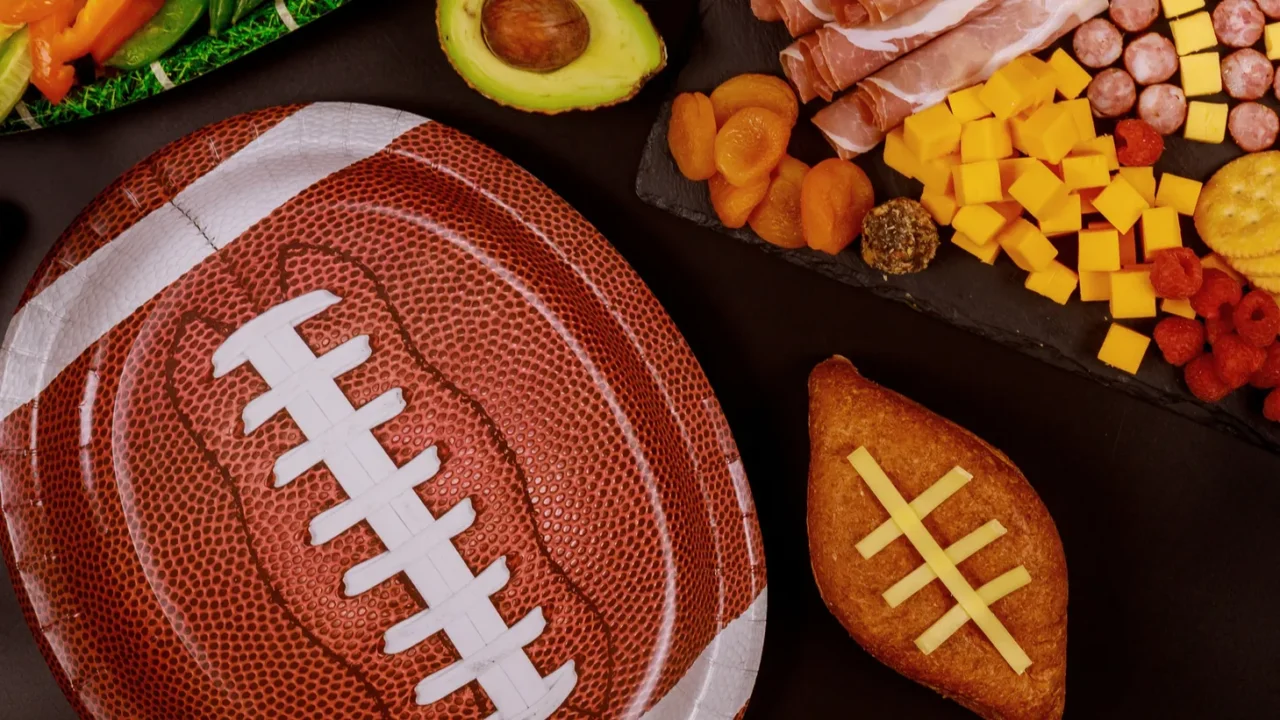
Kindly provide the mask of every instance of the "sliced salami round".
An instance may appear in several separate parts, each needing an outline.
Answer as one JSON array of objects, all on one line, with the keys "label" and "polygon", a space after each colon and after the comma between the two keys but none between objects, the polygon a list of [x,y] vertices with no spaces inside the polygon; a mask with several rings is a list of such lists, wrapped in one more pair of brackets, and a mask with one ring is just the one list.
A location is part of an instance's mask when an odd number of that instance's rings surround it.
[{"label": "sliced salami round", "polygon": [[1231,47],[1242,48],[1252,46],[1260,40],[1265,28],[1266,18],[1254,0],[1223,0],[1212,12],[1212,21],[1217,38],[1221,44]]},{"label": "sliced salami round", "polygon": [[1188,108],[1186,96],[1181,88],[1170,84],[1156,84],[1144,89],[1138,101],[1138,116],[1163,135],[1175,134],[1185,123]]},{"label": "sliced salami round", "polygon": [[1280,0],[1255,0],[1261,11],[1269,18],[1274,19],[1280,19]]},{"label": "sliced salami round", "polygon": [[1179,59],[1173,42],[1157,33],[1153,32],[1144,35],[1131,42],[1124,52],[1124,65],[1137,84],[1150,85],[1166,82],[1176,73],[1179,67]]},{"label": "sliced salami round", "polygon": [[1122,35],[1115,25],[1103,18],[1094,18],[1079,26],[1074,36],[1073,45],[1077,59],[1083,64],[1092,68],[1104,68],[1113,64],[1120,58],[1124,48]]},{"label": "sliced salami round", "polygon": [[1101,71],[1089,85],[1087,93],[1094,115],[1105,118],[1117,117],[1125,114],[1133,108],[1136,102],[1136,86],[1131,76],[1125,70],[1113,68]]},{"label": "sliced salami round", "polygon": [[1243,100],[1256,100],[1263,97],[1273,87],[1274,73],[1270,60],[1262,53],[1251,48],[1243,48],[1225,57],[1221,65],[1221,72],[1224,89],[1230,97]]},{"label": "sliced salami round", "polygon": [[[1144,31],[1154,23],[1159,13],[1159,0],[1111,0],[1109,13],[1112,21],[1120,28],[1131,33],[1136,33]],[[1280,4],[1280,0],[1271,1]]]},{"label": "sliced salami round", "polygon": [[1280,117],[1272,109],[1254,102],[1245,102],[1231,109],[1228,120],[1228,129],[1233,139],[1242,150],[1252,153],[1268,149],[1274,145],[1280,132]]}]

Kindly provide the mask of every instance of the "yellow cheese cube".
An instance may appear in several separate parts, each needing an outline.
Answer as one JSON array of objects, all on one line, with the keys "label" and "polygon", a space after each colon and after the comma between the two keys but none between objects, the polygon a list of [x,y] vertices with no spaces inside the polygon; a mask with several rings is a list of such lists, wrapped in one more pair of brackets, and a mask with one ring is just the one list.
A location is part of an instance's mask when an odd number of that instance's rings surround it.
[{"label": "yellow cheese cube", "polygon": [[1055,246],[1033,225],[1024,219],[1018,218],[1006,226],[997,237],[997,241],[1018,267],[1028,272],[1032,272],[1045,269],[1056,257],[1058,252]]},{"label": "yellow cheese cube", "polygon": [[1265,45],[1267,57],[1272,60],[1280,60],[1280,23],[1273,23],[1266,26],[1265,31]]},{"label": "yellow cheese cube", "polygon": [[886,136],[883,153],[883,158],[886,165],[900,174],[913,179],[917,179],[919,175],[919,162],[913,153],[906,147],[903,128],[897,127]]},{"label": "yellow cheese cube", "polygon": [[1222,92],[1222,80],[1219,54],[1215,51],[1187,55],[1180,59],[1180,65],[1182,85],[1186,97],[1192,97],[1216,94]]},{"label": "yellow cheese cube", "polygon": [[1081,208],[1082,214],[1092,214],[1098,212],[1093,204],[1093,200],[1099,195],[1104,188],[1085,188],[1078,193],[1081,199]]},{"label": "yellow cheese cube", "polygon": [[1000,160],[999,165],[1003,200],[1013,200],[1008,193],[1009,189],[1022,175],[1029,167],[1040,163],[1034,158],[1025,157]]},{"label": "yellow cheese cube", "polygon": [[1083,225],[1080,198],[1078,194],[1069,194],[1059,210],[1040,220],[1040,231],[1048,237],[1064,235],[1080,231]]},{"label": "yellow cheese cube", "polygon": [[1079,97],[1092,81],[1092,76],[1063,49],[1059,48],[1053,54],[1048,62],[1055,72],[1056,89],[1066,100],[1073,100]]},{"label": "yellow cheese cube", "polygon": [[1214,47],[1218,44],[1212,21],[1211,15],[1207,12],[1201,12],[1170,22],[1170,28],[1178,55],[1184,56]]},{"label": "yellow cheese cube", "polygon": [[991,242],[1007,222],[1004,216],[988,205],[967,205],[959,209],[954,218],[953,225],[957,232],[963,233],[971,240],[980,245],[985,245]]},{"label": "yellow cheese cube", "polygon": [[1048,263],[1044,269],[1032,272],[1028,277],[1025,283],[1027,289],[1049,298],[1060,305],[1065,305],[1075,290],[1078,280],[1077,274],[1056,260]]},{"label": "yellow cheese cube", "polygon": [[921,204],[930,212],[935,222],[941,226],[950,225],[958,209],[958,204],[952,194],[931,192],[926,188],[920,199]]},{"label": "yellow cheese cube", "polygon": [[1120,233],[1127,233],[1137,222],[1141,215],[1149,206],[1139,193],[1122,176],[1117,176],[1093,201],[1094,206]]},{"label": "yellow cheese cube", "polygon": [[1189,299],[1167,299],[1162,299],[1160,308],[1163,312],[1191,319],[1196,319],[1196,313],[1192,307]]},{"label": "yellow cheese cube", "polygon": [[1106,301],[1110,299],[1110,272],[1102,272],[1080,271],[1078,277],[1081,301],[1087,302]]},{"label": "yellow cheese cube", "polygon": [[979,94],[980,99],[985,106],[992,110],[997,118],[1007,120],[1032,106],[1036,99],[1035,92],[1036,78],[1025,66],[1017,63],[1010,63],[994,73],[986,82]]},{"label": "yellow cheese cube", "polygon": [[1205,0],[1162,0],[1165,18],[1174,18],[1205,7]]},{"label": "yellow cheese cube", "polygon": [[1049,64],[1033,55],[1024,55],[1017,58],[1012,62],[1022,65],[1034,79],[1032,92],[1033,98],[1033,107],[1052,103],[1055,97],[1057,80],[1054,70]]},{"label": "yellow cheese cube", "polygon": [[1111,287],[1110,310],[1113,318],[1120,319],[1155,317],[1157,297],[1149,279],[1149,270],[1123,270],[1111,274]]},{"label": "yellow cheese cube", "polygon": [[997,160],[983,161],[958,165],[953,169],[955,196],[960,206],[999,202],[1002,197],[999,165]]},{"label": "yellow cheese cube", "polygon": [[1098,359],[1111,366],[1131,374],[1137,374],[1151,341],[1148,337],[1113,322],[1098,354]]},{"label": "yellow cheese cube", "polygon": [[1068,191],[1086,188],[1101,188],[1107,186],[1112,179],[1107,166],[1107,159],[1101,155],[1086,155],[1065,158],[1062,162],[1063,178]]},{"label": "yellow cheese cube", "polygon": [[961,141],[961,156],[964,163],[1009,158],[1014,154],[1012,139],[1007,121],[992,117],[968,122],[963,127]]},{"label": "yellow cheese cube", "polygon": [[922,160],[937,158],[956,152],[959,147],[962,126],[945,104],[939,104],[908,117],[904,122],[905,140],[907,146],[916,157]]},{"label": "yellow cheese cube", "polygon": [[1191,101],[1188,107],[1188,113],[1184,133],[1185,139],[1214,144],[1221,144],[1225,138],[1229,112],[1228,104],[1222,103],[1212,103],[1197,101]]},{"label": "yellow cheese cube", "polygon": [[1079,235],[1078,269],[1082,272],[1111,272],[1121,270],[1119,234],[1114,230],[1082,230]]},{"label": "yellow cheese cube", "polygon": [[1144,211],[1142,215],[1142,227],[1144,258],[1144,262],[1151,262],[1159,251],[1182,246],[1182,240],[1180,222],[1177,212],[1173,208],[1163,207],[1156,207]]},{"label": "yellow cheese cube", "polygon": [[1035,165],[1031,165],[1022,173],[1021,177],[1010,186],[1009,191],[1010,196],[1035,217],[1041,220],[1054,214],[1066,200],[1067,192],[1065,184],[1047,167],[1038,161]]},{"label": "yellow cheese cube", "polygon": [[1001,245],[995,242],[991,242],[984,245],[980,245],[974,242],[962,233],[957,232],[952,235],[952,243],[974,256],[984,263],[990,265],[994,263],[1001,251]]},{"label": "yellow cheese cube", "polygon": [[1026,129],[1028,117],[1019,115],[1008,120],[1013,146],[1019,153],[1030,156],[1037,152],[1036,148],[1035,139]]},{"label": "yellow cheese cube", "polygon": [[948,95],[948,104],[955,118],[963,124],[992,115],[992,111],[981,102],[980,95],[984,86],[980,84]]},{"label": "yellow cheese cube", "polygon": [[1154,205],[1157,187],[1153,167],[1121,167],[1118,174],[1126,179],[1149,205]]},{"label": "yellow cheese cube", "polygon": [[1078,133],[1076,148],[1082,147],[1087,143],[1094,141],[1097,137],[1095,122],[1090,103],[1086,97],[1074,100],[1069,100],[1061,103],[1068,111],[1075,121]]},{"label": "yellow cheese cube", "polygon": [[1164,173],[1161,178],[1156,198],[1156,205],[1163,207],[1172,207],[1180,214],[1190,216],[1194,215],[1203,184],[1197,181],[1178,176],[1170,173]]},{"label": "yellow cheese cube", "polygon": [[1211,253],[1200,259],[1204,269],[1217,269],[1229,275],[1237,282],[1243,285],[1247,283],[1243,275],[1230,266],[1222,257],[1214,253]]},{"label": "yellow cheese cube", "polygon": [[1004,201],[991,204],[990,207],[1005,217],[1007,223],[1022,217],[1023,211],[1022,206],[1015,201]]},{"label": "yellow cheese cube", "polygon": [[919,179],[930,192],[941,193],[951,192],[953,185],[953,168],[960,164],[960,156],[958,152],[951,155],[919,162],[917,179]]},{"label": "yellow cheese cube", "polygon": [[1097,136],[1093,141],[1083,143],[1073,150],[1072,154],[1078,156],[1092,154],[1100,154],[1107,158],[1109,171],[1117,171],[1120,166],[1113,136],[1109,135]]},{"label": "yellow cheese cube", "polygon": [[1051,104],[1042,107],[1034,112],[1021,127],[1023,142],[1031,152],[1029,154],[1047,163],[1060,163],[1081,139],[1074,115],[1065,104]]}]

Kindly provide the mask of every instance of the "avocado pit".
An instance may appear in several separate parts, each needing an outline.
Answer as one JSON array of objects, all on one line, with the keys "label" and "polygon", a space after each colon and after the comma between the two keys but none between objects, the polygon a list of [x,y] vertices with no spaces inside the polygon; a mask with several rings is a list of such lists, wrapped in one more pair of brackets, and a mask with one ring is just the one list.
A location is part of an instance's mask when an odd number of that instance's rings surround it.
[{"label": "avocado pit", "polygon": [[485,0],[481,12],[481,29],[484,40],[490,51],[503,62],[513,67],[534,72],[548,73],[567,66],[584,53],[590,41],[590,26],[584,13],[574,0]]}]

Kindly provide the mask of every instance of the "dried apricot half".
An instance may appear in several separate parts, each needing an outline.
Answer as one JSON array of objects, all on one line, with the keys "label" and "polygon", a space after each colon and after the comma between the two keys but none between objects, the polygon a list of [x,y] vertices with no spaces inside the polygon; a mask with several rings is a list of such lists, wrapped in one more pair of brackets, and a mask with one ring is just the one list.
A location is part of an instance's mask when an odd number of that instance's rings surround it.
[{"label": "dried apricot half", "polygon": [[810,168],[806,163],[786,155],[774,172],[764,199],[755,209],[749,219],[750,226],[757,235],[768,242],[786,248],[800,248],[806,245],[802,229],[800,205],[803,180]]},{"label": "dried apricot half", "polygon": [[761,74],[743,74],[731,78],[720,85],[713,91],[710,97],[714,109],[717,126],[721,126],[736,112],[747,107],[759,107],[767,109],[779,115],[791,126],[795,126],[799,111],[798,103],[794,93],[786,81],[778,77]]},{"label": "dried apricot half", "polygon": [[803,180],[801,198],[801,216],[804,239],[810,248],[836,255],[851,243],[861,232],[864,218],[875,205],[874,192],[870,180],[864,171],[856,165],[846,160],[832,158],[820,162],[809,171]]},{"label": "dried apricot half", "polygon": [[667,138],[670,151],[682,175],[691,180],[707,180],[716,173],[715,158],[715,143],[717,127],[712,104],[709,98],[701,93],[680,93],[673,102]]},{"label": "dried apricot half", "polygon": [[721,176],[717,174],[710,179],[709,186],[711,202],[722,224],[729,228],[740,228],[744,226],[753,211],[765,197],[771,184],[768,174],[745,186],[736,186],[728,182]]},{"label": "dried apricot half", "polygon": [[752,184],[762,178],[767,178],[785,154],[790,137],[791,128],[780,115],[764,108],[750,107],[738,111],[721,126],[715,138],[715,163],[717,171],[731,184],[741,186]]}]

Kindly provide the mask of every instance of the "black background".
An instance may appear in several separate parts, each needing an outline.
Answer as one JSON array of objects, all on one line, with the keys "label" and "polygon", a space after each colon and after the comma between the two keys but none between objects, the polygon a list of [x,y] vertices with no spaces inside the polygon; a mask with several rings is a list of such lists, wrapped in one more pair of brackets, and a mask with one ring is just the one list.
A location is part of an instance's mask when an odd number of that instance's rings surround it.
[{"label": "black background", "polygon": [[[414,0],[360,0],[229,68],[131,108],[68,126],[0,139],[0,311],[7,316],[36,265],[77,211],[116,176],[167,141],[235,113],[281,103],[314,100],[366,101],[404,109],[456,126],[505,153],[561,193],[603,232],[644,278],[681,328],[718,393],[743,453],[757,504],[768,558],[770,609],[764,659],[748,718],[869,717],[971,718],[970,714],[882,667],[857,647],[822,606],[810,574],[804,522],[807,451],[805,378],[812,365],[835,352],[849,356],[866,374],[963,424],[1008,453],[1025,471],[1055,517],[1066,548],[1071,580],[1068,716],[1078,718],[1140,717],[1249,718],[1280,716],[1277,548],[1280,531],[1280,459],[1160,409],[788,263],[748,245],[649,208],[634,197],[633,184],[643,142],[675,73],[664,74],[633,102],[617,108],[544,119],[500,108],[473,94],[449,68],[435,42],[433,4]],[[0,580],[0,719],[57,720],[73,717],[29,635],[8,584]],[[677,69],[698,37],[693,3],[649,4],[670,45]]]}]

